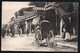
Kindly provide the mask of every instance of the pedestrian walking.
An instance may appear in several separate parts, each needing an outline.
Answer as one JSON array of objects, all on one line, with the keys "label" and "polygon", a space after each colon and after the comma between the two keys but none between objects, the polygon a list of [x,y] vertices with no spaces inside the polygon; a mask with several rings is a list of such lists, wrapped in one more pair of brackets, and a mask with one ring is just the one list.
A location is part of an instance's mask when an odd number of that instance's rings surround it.
[{"label": "pedestrian walking", "polygon": [[22,30],[23,29],[19,28],[19,35],[22,36]]},{"label": "pedestrian walking", "polygon": [[5,38],[6,30],[5,29],[5,25],[2,29],[2,37]]},{"label": "pedestrian walking", "polygon": [[63,38],[68,41],[70,40],[71,36],[71,21],[69,16],[67,16],[69,15],[65,16],[63,20],[64,20],[65,24],[63,26],[64,31],[63,29],[64,34],[64,37]]},{"label": "pedestrian walking", "polygon": [[15,33],[14,23],[15,25],[14,21],[15,23],[14,18],[13,16],[11,19],[10,29],[10,33],[13,35],[10,37],[14,37]]}]

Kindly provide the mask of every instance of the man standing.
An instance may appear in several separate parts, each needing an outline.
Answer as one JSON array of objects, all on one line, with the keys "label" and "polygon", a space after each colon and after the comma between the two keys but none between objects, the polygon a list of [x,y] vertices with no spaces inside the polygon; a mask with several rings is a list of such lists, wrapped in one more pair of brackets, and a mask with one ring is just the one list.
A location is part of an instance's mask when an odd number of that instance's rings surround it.
[{"label": "man standing", "polygon": [[6,30],[5,31],[6,27],[7,26],[3,26],[2,31],[2,37],[5,38]]},{"label": "man standing", "polygon": [[14,17],[11,18],[11,22],[10,26],[11,24],[10,29],[10,33],[13,35],[10,37],[14,37],[15,33],[14,24],[15,20],[14,22]]},{"label": "man standing", "polygon": [[23,29],[19,28],[19,35],[22,36],[22,30]]}]

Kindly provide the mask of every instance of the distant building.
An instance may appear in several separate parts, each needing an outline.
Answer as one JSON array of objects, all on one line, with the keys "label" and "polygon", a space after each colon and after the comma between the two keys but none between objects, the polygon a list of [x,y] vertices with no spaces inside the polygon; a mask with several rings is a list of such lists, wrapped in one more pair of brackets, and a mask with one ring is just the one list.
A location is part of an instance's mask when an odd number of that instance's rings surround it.
[{"label": "distant building", "polygon": [[[18,12],[18,14],[16,20],[19,26],[19,23],[23,23],[21,24],[22,26],[22,30],[23,34],[26,33],[26,29],[25,31],[26,26],[25,22],[29,23],[28,24],[28,29],[31,34],[31,26],[33,18],[35,18],[35,14],[33,8],[34,7],[29,7],[27,8],[21,8]],[[17,27],[17,29],[18,29],[18,28]]]}]

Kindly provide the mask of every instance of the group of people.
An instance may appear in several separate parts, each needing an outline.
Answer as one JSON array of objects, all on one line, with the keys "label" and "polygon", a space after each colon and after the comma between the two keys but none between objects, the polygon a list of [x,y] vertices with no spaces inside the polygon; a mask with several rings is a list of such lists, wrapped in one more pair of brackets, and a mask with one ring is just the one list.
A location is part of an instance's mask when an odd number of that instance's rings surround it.
[{"label": "group of people", "polygon": [[[18,26],[16,27],[18,28],[15,28],[15,22],[14,17],[12,17],[10,23],[7,24],[2,27],[2,35],[3,39],[6,35],[8,36],[15,37],[16,32],[15,29],[17,29],[18,34],[21,36],[22,36],[22,34],[26,33],[27,37],[29,33],[28,24],[26,20],[25,23],[23,21],[19,22]],[[24,26],[24,24],[25,24],[25,25]]]},{"label": "group of people", "polygon": [[12,17],[9,25],[7,24],[3,26],[2,31],[2,36],[4,39],[5,35],[10,36],[11,34],[11,37],[14,37],[15,33],[14,26],[14,21],[15,23],[14,18],[15,17]]}]

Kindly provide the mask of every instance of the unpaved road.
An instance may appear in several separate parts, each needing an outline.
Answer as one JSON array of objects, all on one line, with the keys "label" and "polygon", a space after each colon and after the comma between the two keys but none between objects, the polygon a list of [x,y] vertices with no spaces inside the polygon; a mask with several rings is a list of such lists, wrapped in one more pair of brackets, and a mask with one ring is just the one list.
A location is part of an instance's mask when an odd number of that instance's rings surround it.
[{"label": "unpaved road", "polygon": [[77,50],[77,49],[66,47],[59,47],[59,46],[52,48],[45,46],[38,47],[34,44],[31,43],[36,39],[34,39],[34,35],[28,37],[25,35],[22,36],[24,37],[17,35],[15,35],[17,36],[13,38],[12,36],[12,38],[8,36],[6,36],[6,37],[1,39],[1,50],[4,51],[52,51],[59,52],[57,51],[61,52],[59,51],[65,51],[70,52],[68,51],[76,52]]}]

